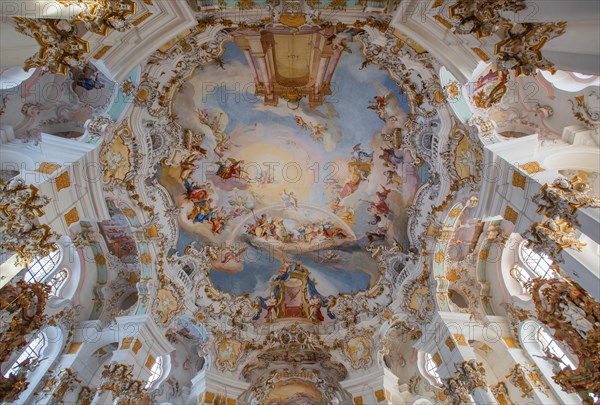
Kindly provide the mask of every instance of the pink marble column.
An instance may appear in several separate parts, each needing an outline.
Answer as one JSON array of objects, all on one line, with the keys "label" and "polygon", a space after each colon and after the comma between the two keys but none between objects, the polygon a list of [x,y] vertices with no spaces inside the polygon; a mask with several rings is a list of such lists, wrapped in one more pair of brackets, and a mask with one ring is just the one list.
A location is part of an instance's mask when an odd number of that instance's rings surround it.
[{"label": "pink marble column", "polygon": [[243,50],[243,52],[246,58],[248,64],[251,70],[254,80],[254,81],[257,86],[260,84],[260,80],[255,66],[254,61],[249,50]]},{"label": "pink marble column", "polygon": [[316,94],[320,93],[323,82],[327,68],[329,63],[330,57],[321,57],[319,65],[316,79],[315,84],[315,92]]},{"label": "pink marble column", "polygon": [[272,89],[270,77],[266,62],[266,60],[264,56],[260,57],[257,57],[258,62],[262,77],[268,94],[272,93]]},{"label": "pink marble column", "polygon": [[342,51],[343,53],[343,48],[340,47],[340,48],[335,51],[333,55],[333,58],[330,64],[325,81],[327,83],[331,83],[332,78],[338,63],[341,57]]}]

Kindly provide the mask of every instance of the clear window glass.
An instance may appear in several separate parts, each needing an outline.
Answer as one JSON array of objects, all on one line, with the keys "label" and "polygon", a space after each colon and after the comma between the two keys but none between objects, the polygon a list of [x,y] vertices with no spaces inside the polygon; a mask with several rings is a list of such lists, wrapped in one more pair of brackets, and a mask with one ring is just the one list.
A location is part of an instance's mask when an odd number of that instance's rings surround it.
[{"label": "clear window glass", "polygon": [[542,347],[543,351],[546,352],[546,351],[553,355],[563,363],[562,368],[571,367],[572,369],[576,369],[575,364],[571,361],[567,355],[560,347],[552,337],[540,327],[537,333],[537,338]]},{"label": "clear window glass", "polygon": [[527,241],[524,241],[521,245],[520,249],[521,259],[523,263],[535,278],[551,279],[557,277],[556,272],[551,267],[553,263],[552,259],[546,255],[541,255],[535,252],[526,246]]},{"label": "clear window glass", "polygon": [[11,374],[16,375],[21,368],[23,367],[23,363],[27,361],[32,362],[40,358],[41,356],[41,352],[46,343],[44,335],[41,333],[36,336],[36,338],[30,342],[8,371],[4,375],[5,379]]},{"label": "clear window glass", "polygon": [[30,282],[40,282],[55,270],[56,267],[62,258],[62,253],[60,247],[58,249],[52,252],[48,255],[43,257],[36,257],[30,264],[28,269],[24,276],[24,281],[29,283]]},{"label": "clear window glass", "polygon": [[162,361],[162,357],[158,357],[155,361],[150,370],[151,374],[145,387],[147,389],[151,387],[153,383],[157,381],[161,376],[163,372]]},{"label": "clear window glass", "polygon": [[437,366],[432,357],[430,353],[425,353],[425,370],[429,375],[433,377],[438,384],[442,385],[442,382],[437,370]]},{"label": "clear window glass", "polygon": [[522,267],[518,265],[515,265],[511,268],[510,273],[511,277],[512,277],[520,283],[523,288],[525,288],[526,283],[532,280],[532,279],[527,272]]},{"label": "clear window glass", "polygon": [[68,273],[66,269],[62,269],[62,270],[56,273],[49,281],[49,283],[51,287],[51,295],[57,295],[58,292],[60,288],[61,288],[68,276]]}]

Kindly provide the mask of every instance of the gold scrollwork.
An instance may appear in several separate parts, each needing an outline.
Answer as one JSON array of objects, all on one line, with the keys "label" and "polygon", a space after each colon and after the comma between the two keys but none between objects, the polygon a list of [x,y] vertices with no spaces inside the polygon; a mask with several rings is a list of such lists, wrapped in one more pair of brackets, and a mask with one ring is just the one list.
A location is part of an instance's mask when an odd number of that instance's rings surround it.
[{"label": "gold scrollwork", "polygon": [[38,225],[33,221],[44,215],[42,208],[50,202],[49,198],[39,195],[39,191],[34,185],[28,185],[18,176],[7,182],[0,180],[0,233],[2,237],[2,248],[17,253],[17,265],[25,265],[37,256],[46,256],[56,249],[56,235],[47,224]]},{"label": "gold scrollwork", "polygon": [[70,67],[83,67],[87,61],[86,54],[90,51],[88,42],[82,39],[79,33],[81,26],[86,30],[102,35],[107,35],[111,29],[123,32],[130,28],[132,24],[127,21],[127,17],[135,14],[136,3],[132,0],[59,0],[60,3],[67,7],[78,7],[83,10],[71,20],[61,19],[36,19],[21,17],[14,17],[17,31],[35,39],[40,46],[40,50],[25,61],[25,70],[32,68],[40,68],[53,74],[65,74]]}]

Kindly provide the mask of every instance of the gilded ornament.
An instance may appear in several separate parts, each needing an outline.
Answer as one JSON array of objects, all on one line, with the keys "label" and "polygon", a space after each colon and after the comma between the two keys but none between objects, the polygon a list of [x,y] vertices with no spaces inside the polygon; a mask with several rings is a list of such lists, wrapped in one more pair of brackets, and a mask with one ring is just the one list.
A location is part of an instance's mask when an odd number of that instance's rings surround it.
[{"label": "gilded ornament", "polygon": [[500,13],[509,11],[516,12],[524,10],[526,7],[524,0],[490,0],[485,2],[481,2],[472,0],[460,0],[449,7],[449,13],[451,18],[457,21],[453,31],[457,34],[475,34],[478,40],[489,36],[497,32],[501,25],[508,20]]},{"label": "gilded ornament", "polygon": [[69,227],[73,224],[79,222],[79,217],[78,212],[76,207],[72,207],[64,216],[67,228]]},{"label": "gilded ornament", "polygon": [[[507,74],[508,70],[514,70],[517,75],[536,75],[537,69],[554,71],[553,64],[542,56],[541,50],[546,42],[564,33],[565,22],[537,23],[520,23],[512,21],[502,15],[508,12],[515,13],[526,9],[526,4],[524,0],[492,0],[483,2],[472,0],[458,0],[449,7],[451,22],[438,15],[434,17],[448,29],[452,29],[455,34],[473,34],[478,40],[495,35],[501,39],[495,46],[495,61],[498,66],[499,70]],[[476,100],[480,108],[488,108],[499,100],[506,91],[505,81],[501,81],[489,96]],[[478,48],[472,48],[475,53],[483,60],[487,62],[490,58]]]},{"label": "gilded ornament", "polygon": [[53,173],[61,168],[61,166],[55,163],[47,162],[42,162],[36,170],[37,172],[42,173],[48,175]]},{"label": "gilded ornament", "polygon": [[462,87],[460,83],[456,81],[452,81],[450,82],[444,86],[444,90],[448,101],[454,101],[458,100],[461,96],[462,92]]},{"label": "gilded ornament", "polygon": [[579,241],[573,227],[579,224],[577,217],[577,210],[582,207],[595,208],[600,208],[600,200],[592,195],[590,186],[576,176],[569,180],[562,177],[557,178],[553,183],[544,185],[541,189],[541,193],[534,196],[533,201],[538,204],[537,213],[548,217],[541,223],[537,222],[533,224],[530,231],[532,248],[538,252],[549,254],[559,263],[563,261],[559,255],[562,249],[569,248],[580,251],[585,244]]},{"label": "gilded ornament", "polygon": [[569,223],[557,216],[557,217],[545,219],[543,223],[535,223],[531,226],[528,246],[540,254],[546,254],[553,258],[555,262],[563,262],[559,254],[564,249],[570,248],[581,252],[586,243],[580,242],[575,232]]},{"label": "gilded ornament", "polygon": [[477,388],[483,387],[487,387],[487,384],[485,376],[485,369],[482,363],[472,359],[463,362],[457,365],[457,375],[461,380],[466,388],[471,391]]},{"label": "gilded ornament", "polygon": [[563,34],[565,31],[566,22],[548,22],[546,23],[517,23],[508,28],[506,33],[506,37],[495,45],[495,54],[499,56],[497,63],[500,69],[507,69],[514,70],[516,75],[524,75],[531,76],[536,74],[538,70],[546,70],[554,73],[555,69],[552,63],[543,57],[541,50],[546,42]]},{"label": "gilded ornament", "polygon": [[500,405],[514,405],[514,404],[510,398],[508,390],[504,382],[500,382],[494,386],[491,387],[491,391],[498,401]]},{"label": "gilded ornament", "polygon": [[115,402],[120,405],[136,405],[141,403],[145,399],[146,393],[144,388],[147,382],[133,379],[133,365],[129,365],[112,362],[104,367],[101,376],[101,381],[98,390],[112,391]]},{"label": "gilded ornament", "polygon": [[141,254],[140,255],[140,262],[144,265],[150,265],[152,262],[152,257],[149,252],[145,252]]},{"label": "gilded ornament", "polygon": [[526,177],[521,173],[517,171],[516,170],[513,174],[512,181],[512,185],[515,187],[522,188],[520,189],[525,190],[526,181]]},{"label": "gilded ornament", "polygon": [[70,187],[70,178],[69,173],[70,172],[66,171],[56,177],[55,183],[57,192],[58,192],[63,189]]},{"label": "gilded ornament", "polygon": [[434,262],[438,264],[444,263],[445,259],[445,255],[443,251],[439,251],[435,253],[434,258]]},{"label": "gilded ornament", "polygon": [[3,249],[17,253],[17,265],[25,265],[38,256],[46,256],[56,249],[57,236],[47,224],[37,225],[37,218],[44,215],[42,208],[50,202],[49,198],[39,195],[39,190],[32,185],[26,185],[23,179],[16,177],[7,182],[0,180],[0,232]]},{"label": "gilded ornament", "polygon": [[[600,128],[600,112],[596,109],[590,107],[589,103],[585,101],[585,95],[580,95],[569,101],[571,104],[572,111],[576,119],[577,119],[584,124],[590,128],[594,128],[596,129]],[[597,99],[600,98],[596,92],[592,91],[588,96],[595,96]]]},{"label": "gilded ornament", "polygon": [[567,392],[577,392],[584,398],[588,397],[588,392],[600,392],[600,358],[598,354],[598,347],[600,343],[600,304],[589,295],[585,290],[573,283],[560,279],[534,279],[531,284],[532,297],[538,316],[538,320],[547,326],[553,333],[553,338],[568,346],[578,359],[578,365],[576,369],[568,367],[559,367],[560,371],[552,378]]},{"label": "gilded ornament", "polygon": [[155,300],[154,301],[154,309],[156,313],[160,318],[163,323],[167,323],[170,318],[176,314],[180,310],[182,306],[173,292],[170,289],[162,288],[157,291]]},{"label": "gilded ornament", "polygon": [[83,24],[86,29],[100,35],[106,36],[112,29],[122,32],[126,31],[131,28],[132,24],[127,21],[127,17],[135,15],[136,11],[136,3],[132,0],[57,0],[66,7],[79,7],[83,10],[74,17],[74,21]]},{"label": "gilded ornament", "polygon": [[[0,297],[0,315],[3,321],[0,325],[0,363],[7,361],[11,356],[25,347],[28,342],[26,338],[32,334],[40,331],[46,324],[47,320],[44,311],[47,298],[51,289],[49,285],[35,282],[30,284],[21,280],[13,284],[9,284],[3,287]],[[39,365],[40,359],[32,360],[28,358],[21,363],[18,373],[5,377],[0,374],[0,401],[14,401],[22,391],[26,389],[28,384],[26,380],[27,374]]]},{"label": "gilded ornament", "polygon": [[550,218],[559,217],[571,224],[578,225],[576,214],[577,209],[584,207],[593,208],[600,208],[600,200],[592,195],[590,186],[577,176],[570,179],[559,177],[551,184],[545,184],[541,189],[541,193],[534,196],[533,201],[538,204],[537,214],[542,214]]},{"label": "gilded ornament", "polygon": [[515,224],[516,224],[517,218],[518,218],[518,214],[511,206],[507,205],[505,209],[504,215],[504,219]]},{"label": "gilded ornament", "polygon": [[232,337],[224,337],[215,342],[216,360],[216,364],[219,370],[235,371],[239,360],[243,353],[243,342]]},{"label": "gilded ornament", "polygon": [[106,264],[106,260],[105,256],[99,253],[95,255],[94,260],[95,261],[97,265],[101,265],[101,266]]},{"label": "gilded ornament", "polygon": [[462,211],[462,208],[460,207],[456,207],[449,211],[448,217],[453,218],[458,217]]},{"label": "gilded ornament", "polygon": [[344,341],[344,353],[350,361],[353,368],[368,368],[372,362],[372,343],[373,331],[366,329],[358,329],[352,328],[348,335]]},{"label": "gilded ornament", "polygon": [[[522,398],[533,398],[532,392],[535,390],[539,390],[545,393],[548,388],[546,384],[541,381],[533,369],[531,365],[518,363],[505,376],[515,387],[519,388],[522,394]],[[535,373],[535,378],[530,378]]]},{"label": "gilded ornament", "polygon": [[465,386],[463,381],[458,377],[451,377],[443,380],[443,393],[445,394],[446,398],[450,404],[455,405],[472,404],[474,402],[471,396],[467,387]]},{"label": "gilded ornament", "polygon": [[63,399],[67,392],[75,390],[75,386],[82,381],[76,377],[76,373],[69,368],[64,368],[59,371],[54,373],[50,379],[46,383],[41,392],[41,395],[52,398],[52,402],[60,403],[64,402]]},{"label": "gilded ornament", "polygon": [[113,47],[110,45],[105,45],[97,52],[93,55],[93,59],[99,60],[104,57],[104,55]]},{"label": "gilded ornament", "polygon": [[529,162],[519,166],[524,171],[529,174],[533,174],[544,171],[546,169],[543,169],[539,163],[534,161],[535,162]]},{"label": "gilded ornament", "polygon": [[91,405],[91,403],[95,395],[95,390],[88,388],[90,387],[84,386],[78,395],[77,402],[77,404],[82,405]]},{"label": "gilded ornament", "polygon": [[24,69],[27,71],[32,68],[40,68],[44,71],[54,74],[66,74],[68,69],[72,67],[83,67],[86,62],[84,55],[89,51],[89,47],[88,43],[76,35],[77,28],[73,23],[66,20],[38,19],[33,19],[22,17],[14,17],[16,24],[16,30],[21,33],[35,39],[40,46],[40,50],[36,54],[25,61]]},{"label": "gilded ornament", "polygon": [[487,63],[488,62],[490,61],[490,57],[480,48],[474,47],[470,49],[482,60],[482,61]]},{"label": "gilded ornament", "polygon": [[448,336],[450,337],[446,338],[445,343],[449,350],[452,351],[454,350],[456,346],[452,337]]}]

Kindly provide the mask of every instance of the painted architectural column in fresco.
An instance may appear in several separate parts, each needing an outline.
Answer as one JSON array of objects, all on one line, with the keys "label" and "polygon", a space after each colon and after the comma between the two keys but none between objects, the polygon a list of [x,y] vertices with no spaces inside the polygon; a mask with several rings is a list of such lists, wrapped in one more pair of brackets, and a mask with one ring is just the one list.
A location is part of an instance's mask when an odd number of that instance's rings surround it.
[{"label": "painted architectural column in fresco", "polygon": [[343,47],[339,47],[333,54],[332,58],[328,67],[328,70],[325,79],[325,83],[329,84],[331,81],[335,72],[335,70],[340,59],[343,51]]},{"label": "painted architectural column in fresco", "polygon": [[264,54],[263,56],[257,56],[257,59],[262,77],[268,94],[271,94],[273,90],[272,87],[271,80],[269,72]]},{"label": "painted architectural column in fresco", "polygon": [[331,57],[322,55],[320,59],[317,75],[315,83],[315,94],[319,94],[321,91],[322,86],[323,82],[327,69],[327,68],[329,64],[330,58]]},{"label": "painted architectural column in fresco", "polygon": [[245,49],[244,48],[243,52],[249,66],[251,70],[254,81],[257,86],[260,84],[260,80],[256,68],[254,61],[251,54],[249,50]]}]

